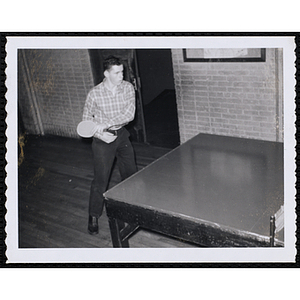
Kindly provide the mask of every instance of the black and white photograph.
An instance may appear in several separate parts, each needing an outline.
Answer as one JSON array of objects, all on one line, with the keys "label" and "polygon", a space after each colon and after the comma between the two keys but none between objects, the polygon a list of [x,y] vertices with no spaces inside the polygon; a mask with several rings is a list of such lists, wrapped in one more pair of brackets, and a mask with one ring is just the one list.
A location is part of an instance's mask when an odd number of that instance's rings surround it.
[{"label": "black and white photograph", "polygon": [[69,262],[73,263],[134,262],[213,262],[294,262],[296,253],[295,242],[295,101],[295,38],[287,36],[221,37],[28,37],[7,37],[7,138],[7,254],[10,263]]}]

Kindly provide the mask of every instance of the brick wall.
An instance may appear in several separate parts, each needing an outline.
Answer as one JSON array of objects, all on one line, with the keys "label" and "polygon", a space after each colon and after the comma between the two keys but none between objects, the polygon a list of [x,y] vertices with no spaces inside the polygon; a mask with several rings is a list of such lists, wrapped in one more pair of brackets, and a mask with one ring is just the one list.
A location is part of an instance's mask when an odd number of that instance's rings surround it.
[{"label": "brick wall", "polygon": [[278,68],[278,49],[266,49],[266,62],[221,63],[215,62],[210,63],[204,62],[184,62],[182,49],[172,49],[172,55],[178,111],[181,142],[182,143],[199,133],[205,133],[273,141],[283,141],[283,128],[279,128],[282,124],[280,115],[282,104],[281,94],[278,88],[278,84],[280,68]]},{"label": "brick wall", "polygon": [[79,49],[65,50],[57,49],[27,50],[19,50],[19,82],[18,87],[19,105],[25,129],[27,133],[36,134],[52,134],[64,136],[77,137],[76,129],[77,125],[82,119],[82,111],[87,93],[94,86],[88,51]]}]

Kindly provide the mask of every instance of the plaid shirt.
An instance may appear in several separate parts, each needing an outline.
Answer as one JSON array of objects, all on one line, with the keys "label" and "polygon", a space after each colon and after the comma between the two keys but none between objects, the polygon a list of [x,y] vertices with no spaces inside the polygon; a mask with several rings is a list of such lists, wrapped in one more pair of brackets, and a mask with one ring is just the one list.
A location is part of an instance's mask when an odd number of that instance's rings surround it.
[{"label": "plaid shirt", "polygon": [[[128,123],[134,119],[135,111],[135,92],[132,84],[128,82],[123,80],[121,84],[117,86],[116,90],[115,95],[104,85],[105,78],[104,81],[99,84],[90,90],[87,96],[86,102],[83,111],[83,120],[91,120],[98,124],[105,123],[109,127],[113,126],[120,127],[119,125],[124,125]],[[98,133],[95,133],[95,137],[100,137]]]}]

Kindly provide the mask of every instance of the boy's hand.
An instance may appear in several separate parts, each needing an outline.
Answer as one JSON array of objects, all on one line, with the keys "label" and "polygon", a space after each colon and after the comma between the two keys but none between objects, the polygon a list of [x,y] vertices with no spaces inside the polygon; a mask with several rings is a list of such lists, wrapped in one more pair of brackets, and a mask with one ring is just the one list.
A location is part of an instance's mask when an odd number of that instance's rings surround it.
[{"label": "boy's hand", "polygon": [[107,143],[111,143],[112,142],[118,137],[113,134],[108,132],[102,132],[104,133],[100,134],[101,137],[99,138],[103,141]]},{"label": "boy's hand", "polygon": [[103,132],[107,127],[108,126],[104,123],[100,123],[102,124],[97,124],[93,130],[93,136],[97,131],[97,133],[102,134]]}]

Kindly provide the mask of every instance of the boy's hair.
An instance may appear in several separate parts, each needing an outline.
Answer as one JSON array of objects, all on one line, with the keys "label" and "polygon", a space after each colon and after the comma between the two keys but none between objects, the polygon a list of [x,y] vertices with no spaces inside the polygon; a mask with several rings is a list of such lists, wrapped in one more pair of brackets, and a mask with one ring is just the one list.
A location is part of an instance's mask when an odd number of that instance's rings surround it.
[{"label": "boy's hair", "polygon": [[111,55],[109,56],[105,59],[103,64],[104,70],[104,71],[109,70],[112,66],[117,65],[117,66],[122,65],[122,63],[120,59],[114,56]]}]

